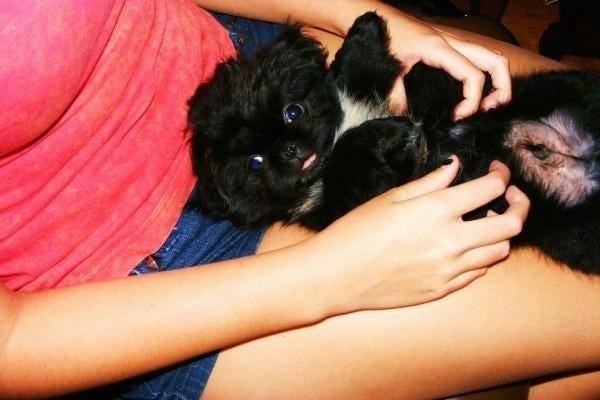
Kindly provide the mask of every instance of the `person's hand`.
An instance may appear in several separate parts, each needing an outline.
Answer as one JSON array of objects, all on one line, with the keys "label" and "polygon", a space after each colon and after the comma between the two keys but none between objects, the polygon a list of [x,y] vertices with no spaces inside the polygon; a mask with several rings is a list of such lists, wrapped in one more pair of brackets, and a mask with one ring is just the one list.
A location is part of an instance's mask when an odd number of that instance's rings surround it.
[{"label": "person's hand", "polygon": [[[443,69],[457,80],[463,83],[464,100],[456,106],[454,115],[457,120],[475,113],[479,109],[488,110],[511,100],[511,78],[508,59],[497,52],[478,44],[457,38],[451,33],[429,25],[411,17],[390,6],[379,4],[375,10],[387,21],[391,41],[390,45],[393,54],[403,64],[403,70],[390,96],[390,100],[395,113],[403,116],[407,110],[407,101],[402,77],[407,74],[416,63],[421,62],[432,67]],[[322,43],[328,51],[330,63],[342,43],[342,38],[319,28],[307,26],[303,29],[305,33]],[[347,22],[345,26],[349,27],[356,17],[369,10],[362,6],[345,7]],[[493,90],[484,97],[483,93],[486,72],[490,74]]]},{"label": "person's hand", "polygon": [[[444,296],[465,286],[485,273],[488,267],[507,256],[510,248],[509,239],[520,232],[529,208],[529,202],[525,195],[514,187],[507,188],[510,173],[504,164],[493,162],[487,176],[448,188],[458,170],[458,162],[455,158],[452,164],[442,167],[423,178],[387,192],[357,208],[308,241],[312,244],[311,254],[328,258],[321,264],[329,267],[318,270],[321,277],[331,283],[331,290],[327,294],[335,293],[333,313],[346,312],[364,309],[377,309],[407,306],[430,301]],[[472,221],[462,221],[462,215],[504,194],[510,205],[503,215],[491,214],[484,218]]]},{"label": "person's hand", "polygon": [[[454,119],[460,119],[468,116],[480,109],[488,110],[509,101],[511,97],[511,82],[508,60],[501,55],[478,44],[460,40],[451,34],[430,26],[418,20],[410,18],[398,12],[388,12],[381,15],[387,20],[391,39],[391,47],[394,54],[403,64],[404,68],[403,75],[409,72],[412,67],[420,61],[432,67],[443,69],[456,79],[463,83],[463,90],[464,100],[455,107]],[[398,79],[392,94],[391,99],[396,110],[400,113],[406,112],[407,103],[402,79]],[[484,72],[489,73],[492,81],[493,90],[483,98],[483,88],[485,80]]]}]

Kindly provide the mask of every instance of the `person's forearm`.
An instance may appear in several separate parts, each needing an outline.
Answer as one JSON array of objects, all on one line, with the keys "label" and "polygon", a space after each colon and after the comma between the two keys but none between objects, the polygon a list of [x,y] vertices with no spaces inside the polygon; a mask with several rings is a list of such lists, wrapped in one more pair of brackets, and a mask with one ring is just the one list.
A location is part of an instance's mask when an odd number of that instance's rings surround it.
[{"label": "person's forearm", "polygon": [[[497,51],[504,55],[510,60],[511,72],[513,76],[528,74],[536,71],[543,70],[564,69],[569,67],[567,65],[513,45],[484,36],[469,32],[447,27],[437,26],[437,27],[454,35],[462,39],[478,43]],[[329,61],[332,61],[336,51],[342,44],[342,38],[331,33],[314,28],[306,28],[305,32],[312,37],[324,45],[329,51]]]},{"label": "person's forearm", "polygon": [[392,7],[379,1],[367,0],[338,0],[328,1],[325,7],[322,2],[313,0],[300,0],[292,2],[284,0],[267,1],[263,0],[252,0],[243,2],[214,0],[194,0],[198,5],[210,10],[257,19],[280,23],[291,22],[299,22],[312,26],[343,36],[356,18],[365,12],[372,11],[396,12],[405,16],[408,20],[412,18]]},{"label": "person's forearm", "polygon": [[523,75],[542,70],[549,70],[564,69],[568,67],[566,64],[553,60],[528,50],[490,37],[450,27],[439,25],[432,25],[441,30],[457,37],[462,40],[473,42],[484,46],[498,52],[506,57],[510,62],[511,75],[516,76]]},{"label": "person's forearm", "polygon": [[[315,323],[331,316],[362,310],[404,307],[437,299],[463,287],[482,275],[490,266],[508,254],[508,239],[519,233],[530,203],[515,187],[507,189],[509,174],[507,167],[497,163],[491,164],[489,175],[446,189],[459,169],[458,162],[453,162],[413,182],[385,193],[359,207],[308,240],[306,233],[286,239],[297,244],[259,255],[211,265],[26,294],[16,294],[0,287],[0,398],[15,398],[57,394],[116,381],[154,370],[208,352],[277,332]],[[474,221],[463,221],[457,217],[498,197],[505,192],[509,207],[504,214]],[[263,246],[262,250],[286,245],[280,242]],[[446,237],[460,237],[449,245]]]},{"label": "person's forearm", "polygon": [[[251,18],[260,19],[281,23],[290,21],[303,23],[327,32],[320,33],[312,32],[329,50],[332,55],[341,44],[341,39],[325,33],[331,32],[339,36],[344,36],[356,17],[367,11],[375,10],[384,15],[394,15],[394,20],[396,24],[403,21],[407,22],[407,30],[411,27],[410,23],[414,18],[401,12],[395,8],[377,1],[369,0],[357,0],[328,2],[328,7],[323,7],[322,3],[308,0],[302,0],[290,2],[284,0],[272,1],[257,0],[240,3],[231,1],[195,0],[196,3],[205,8],[217,11]],[[566,65],[519,47],[488,37],[450,27],[430,24],[441,31],[452,34],[460,39],[477,43],[499,52],[510,60],[511,70],[511,75],[521,75],[544,69],[566,69]],[[337,11],[332,14],[331,9]],[[427,24],[428,22],[418,21]]]},{"label": "person's forearm", "polygon": [[[191,268],[31,294],[10,295],[6,289],[0,289],[0,310],[4,311],[0,335],[0,398],[53,394],[112,382],[153,370],[207,352],[278,331],[318,321],[324,317],[320,302],[318,273],[305,262],[307,257],[296,249],[228,262],[212,267]],[[16,318],[4,319],[7,313],[13,313]],[[98,349],[106,349],[100,358]]]}]

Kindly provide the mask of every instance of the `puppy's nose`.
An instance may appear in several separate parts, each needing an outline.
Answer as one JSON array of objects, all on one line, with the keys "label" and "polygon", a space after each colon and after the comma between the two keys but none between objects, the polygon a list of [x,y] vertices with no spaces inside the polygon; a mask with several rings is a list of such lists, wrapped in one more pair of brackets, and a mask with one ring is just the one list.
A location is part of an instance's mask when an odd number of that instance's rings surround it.
[{"label": "puppy's nose", "polygon": [[297,144],[293,143],[289,143],[285,148],[282,154],[283,158],[287,160],[295,159],[298,158],[298,152],[299,152]]}]

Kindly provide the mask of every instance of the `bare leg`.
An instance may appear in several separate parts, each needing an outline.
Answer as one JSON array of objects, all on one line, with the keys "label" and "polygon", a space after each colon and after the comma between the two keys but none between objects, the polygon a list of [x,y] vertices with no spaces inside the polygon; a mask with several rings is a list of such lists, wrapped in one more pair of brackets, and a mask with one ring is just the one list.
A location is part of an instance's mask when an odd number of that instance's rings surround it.
[{"label": "bare leg", "polygon": [[531,251],[516,252],[505,262],[491,269],[488,274],[464,289],[436,302],[394,310],[355,313],[333,318],[316,325],[267,337],[229,349],[221,354],[205,394],[205,399],[334,399],[441,398],[460,393],[533,377],[588,368],[600,368],[600,294],[600,278],[585,277],[547,263]]},{"label": "bare leg", "polygon": [[529,392],[529,400],[589,400],[600,399],[600,370],[590,372],[573,375],[568,375],[551,379],[532,385]]},{"label": "bare leg", "polygon": [[[516,254],[465,289],[437,302],[398,310],[357,313],[331,319],[321,324],[268,337],[224,351],[220,357],[205,394],[205,399],[335,399],[440,398],[533,377],[584,368],[600,368],[600,320],[600,279],[582,277],[554,265],[549,265],[529,250]],[[571,400],[600,398],[600,371],[546,381],[532,386],[530,400]],[[459,31],[453,32],[464,39],[468,38],[502,52],[511,59],[512,70],[518,74],[539,69],[565,68],[564,66],[518,48],[472,34]],[[265,251],[308,236],[305,231],[271,230],[261,248]],[[335,41],[340,38],[327,35]]]}]

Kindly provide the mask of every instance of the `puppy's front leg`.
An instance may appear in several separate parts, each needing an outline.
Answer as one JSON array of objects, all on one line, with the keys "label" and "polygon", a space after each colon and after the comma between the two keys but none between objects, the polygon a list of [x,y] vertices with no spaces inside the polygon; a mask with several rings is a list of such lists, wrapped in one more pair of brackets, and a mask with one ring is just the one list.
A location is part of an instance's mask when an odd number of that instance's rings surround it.
[{"label": "puppy's front leg", "polygon": [[358,18],[350,29],[341,48],[337,53],[331,67],[331,72],[339,90],[355,100],[379,104],[385,102],[395,82],[401,71],[401,63],[391,55],[389,44],[390,39],[385,21],[374,12],[369,12]]},{"label": "puppy's front leg", "polygon": [[322,181],[322,195],[318,205],[309,213],[303,216],[300,222],[312,229],[320,230],[352,209],[395,186],[405,183],[412,179],[418,165],[421,161],[418,152],[419,142],[424,137],[420,133],[419,128],[406,118],[400,117],[391,117],[371,120],[347,131],[337,142],[323,172]]}]

